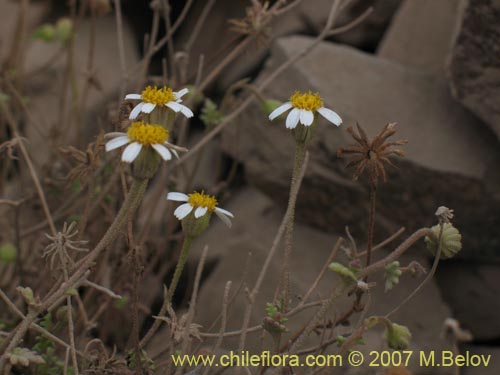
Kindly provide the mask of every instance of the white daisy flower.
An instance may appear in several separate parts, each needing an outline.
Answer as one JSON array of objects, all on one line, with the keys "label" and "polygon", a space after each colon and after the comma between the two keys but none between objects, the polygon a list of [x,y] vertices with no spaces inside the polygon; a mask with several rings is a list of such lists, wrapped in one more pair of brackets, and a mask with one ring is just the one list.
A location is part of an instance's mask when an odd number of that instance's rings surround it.
[{"label": "white daisy flower", "polygon": [[310,92],[304,93],[296,91],[290,98],[290,100],[277,108],[268,116],[271,121],[292,108],[286,119],[286,128],[293,129],[296,127],[299,122],[305,126],[310,126],[314,120],[315,112],[316,112],[335,125],[338,126],[342,123],[341,117],[334,111],[323,106],[323,101],[319,94]]},{"label": "white daisy flower", "polygon": [[187,149],[173,145],[167,141],[169,137],[169,131],[160,125],[156,125],[148,124],[140,121],[134,123],[128,128],[127,133],[119,132],[113,132],[105,135],[106,138],[112,138],[105,145],[106,151],[111,151],[120,147],[127,145],[122,154],[122,162],[132,163],[137,158],[143,147],[151,147],[166,161],[172,159],[172,154],[179,158],[177,151],[187,151]]},{"label": "white daisy flower", "polygon": [[186,87],[178,92],[174,92],[171,88],[166,87],[160,88],[156,86],[147,86],[142,92],[141,94],[130,94],[126,95],[125,99],[134,100],[141,100],[141,102],[134,107],[129,116],[129,119],[134,120],[141,112],[148,114],[152,112],[157,106],[164,106],[169,108],[175,112],[180,112],[188,118],[193,117],[193,112],[187,107],[182,104],[182,97],[189,91]]},{"label": "white daisy flower", "polygon": [[214,212],[229,228],[232,224],[230,219],[235,216],[230,212],[221,208],[217,207],[218,203],[215,197],[206,194],[203,192],[195,192],[188,195],[178,192],[172,192],[168,193],[167,198],[168,200],[182,202],[186,202],[178,207],[174,212],[177,219],[182,220],[190,214],[194,209],[194,217],[199,218],[208,213]]}]

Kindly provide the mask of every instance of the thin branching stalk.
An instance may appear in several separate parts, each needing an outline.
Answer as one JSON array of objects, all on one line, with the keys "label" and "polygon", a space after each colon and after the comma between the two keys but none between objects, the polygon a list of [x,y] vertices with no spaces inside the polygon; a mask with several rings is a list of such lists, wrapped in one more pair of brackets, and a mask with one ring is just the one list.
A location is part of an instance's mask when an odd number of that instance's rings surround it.
[{"label": "thin branching stalk", "polygon": [[137,366],[138,374],[143,374],[143,369],[141,351],[140,347],[139,320],[139,286],[141,277],[142,269],[142,264],[140,254],[137,253],[141,250],[137,247],[133,247],[131,253],[131,264],[133,268],[132,304],[131,308],[132,312],[132,325],[131,340],[133,348],[135,352],[136,366]]},{"label": "thin branching stalk", "polygon": [[[52,288],[52,292],[47,295],[41,305],[36,307],[30,307],[24,320],[14,329],[15,333],[11,340],[5,340],[0,348],[0,352],[4,351],[9,352],[18,345],[31,325],[39,314],[47,310],[64,297],[68,288],[74,287],[79,282],[84,282],[81,279],[99,256],[115,239],[119,234],[125,223],[130,212],[135,212],[143,198],[148,183],[148,179],[140,180],[135,179],[131,187],[128,195],[114,221],[101,240],[93,250],[77,264],[74,272],[67,280],[57,284]],[[3,370],[5,363],[4,357],[0,357],[0,372]]]},{"label": "thin branching stalk", "polygon": [[[57,344],[67,349],[70,349],[70,345],[65,342],[58,337],[47,331],[47,330],[35,323],[33,323],[30,328],[42,335],[53,341]],[[21,319],[25,319],[25,316],[0,288],[0,297],[9,308]],[[83,358],[86,358],[84,354],[80,351],[76,351],[76,354]]]},{"label": "thin branching stalk", "polygon": [[121,0],[114,0],[117,32],[117,36],[119,55],[120,62],[121,82],[119,96],[118,101],[120,102],[124,98],[129,77],[127,71],[127,65],[125,55],[125,51],[123,19],[121,7]]},{"label": "thin branching stalk", "polygon": [[3,112],[11,130],[13,134],[13,139],[17,139],[17,143],[22,154],[25,160],[34,183],[45,215],[50,227],[52,233],[54,236],[57,232],[46,198],[43,190],[37,175],[33,164],[25,146],[22,138],[18,132],[16,123],[11,113],[7,107],[4,103],[0,103],[2,111]]},{"label": "thin branching stalk", "polygon": [[440,229],[438,237],[438,249],[431,269],[424,280],[423,280],[411,294],[406,297],[404,301],[397,306],[387,314],[386,313],[386,318],[388,318],[396,313],[401,307],[409,302],[433,277],[437,269],[440,259],[442,251],[442,239],[444,228],[444,224],[440,222]]},{"label": "thin branching stalk", "polygon": [[[201,279],[202,274],[208,252],[208,246],[205,246],[203,249],[200,260],[197,267],[192,295],[190,300],[189,307],[187,314],[187,318],[185,327],[184,336],[182,339],[182,352],[184,353],[188,352],[189,347],[191,343],[190,338],[190,328],[193,322],[195,316],[196,310],[196,306]],[[178,375],[182,373],[182,368],[183,367],[179,366],[174,374]]]},{"label": "thin branching stalk", "polygon": [[368,236],[366,256],[366,266],[368,267],[371,263],[371,256],[373,244],[374,230],[375,223],[376,205],[376,197],[377,185],[373,180],[370,184],[370,204],[368,220]]},{"label": "thin branching stalk", "polygon": [[414,244],[419,240],[432,233],[431,229],[427,228],[421,228],[415,232],[402,243],[392,252],[388,256],[381,260],[377,262],[372,264],[361,271],[359,276],[362,278],[371,274],[386,267],[388,264],[397,259],[405,252]]},{"label": "thin branching stalk", "polygon": [[[223,299],[221,319],[221,325],[217,339],[212,351],[213,353],[217,353],[220,348],[222,344],[227,324],[227,320],[229,300],[229,295],[232,283],[231,281],[228,281],[225,286],[224,290]],[[202,375],[207,375],[209,371],[209,366],[204,371]]]}]

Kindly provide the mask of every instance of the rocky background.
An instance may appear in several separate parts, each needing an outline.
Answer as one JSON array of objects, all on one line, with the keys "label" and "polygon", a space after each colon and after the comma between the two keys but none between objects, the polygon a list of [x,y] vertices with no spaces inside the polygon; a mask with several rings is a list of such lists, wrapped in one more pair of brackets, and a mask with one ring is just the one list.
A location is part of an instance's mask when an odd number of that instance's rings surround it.
[{"label": "rocky background", "polygon": [[[436,279],[398,313],[396,320],[408,326],[414,334],[414,349],[449,348],[451,344],[440,334],[445,318],[452,317],[473,333],[474,340],[460,349],[493,354],[493,364],[488,368],[463,368],[462,375],[497,374],[500,368],[500,254],[500,0],[356,0],[350,2],[337,24],[345,24],[373,5],[374,11],[365,21],[351,31],[329,39],[282,74],[264,94],[268,97],[284,101],[293,89],[319,91],[328,106],[336,110],[345,121],[339,129],[322,123],[311,147],[311,161],[299,196],[295,250],[300,255],[293,265],[295,295],[302,295],[320,269],[336,239],[347,224],[356,238],[365,238],[368,184],[354,184],[335,153],[338,148],[351,142],[344,129],[358,121],[372,136],[388,122],[398,122],[398,135],[409,140],[405,159],[397,160],[398,170],[390,170],[389,182],[380,186],[376,237],[381,238],[404,226],[407,234],[418,227],[432,225],[435,207],[444,205],[455,209],[457,227],[462,231],[464,248],[457,258],[440,264]],[[238,214],[231,232],[218,224],[197,243],[196,255],[207,242],[210,246],[212,266],[201,289],[200,302],[204,309],[200,324],[212,322],[219,313],[225,281],[253,283],[286,207],[294,142],[282,125],[267,121],[261,107],[255,104],[224,131],[221,138],[211,143],[206,174],[200,181],[211,179],[210,166],[214,160],[237,161],[240,167],[232,195],[225,207]],[[331,0],[306,0],[273,25],[269,43],[253,46],[224,72],[221,79],[207,91],[216,100],[234,81],[247,77],[253,82],[259,82],[278,66],[310,43],[324,25]],[[111,97],[116,98],[121,78],[116,72],[119,61],[116,51],[115,18],[111,15],[99,19],[95,71],[99,86],[86,102],[90,119],[104,112],[102,103]],[[218,0],[211,12],[201,37],[192,44],[192,56],[204,53],[206,61],[211,62],[234,35],[226,32],[228,19],[243,17],[248,2],[241,0]],[[142,1],[124,0],[126,60],[132,66],[139,61],[146,30],[150,29],[151,13]],[[370,314],[387,311],[414,288],[418,281],[409,279],[401,283],[390,298],[381,293],[374,296]],[[62,10],[59,1],[32,3],[29,23],[34,26],[47,19],[56,19]],[[0,44],[4,53],[10,39],[15,3],[3,0],[0,4]],[[55,97],[35,94],[30,105],[39,110],[41,126],[55,121],[57,115]],[[54,54],[49,45],[34,41],[26,52],[31,70]],[[186,44],[204,2],[197,1],[175,40],[176,45]],[[84,56],[89,38],[84,25],[78,37],[76,50]],[[427,264],[431,261],[422,244],[407,256]],[[275,285],[280,263],[276,260],[266,284]],[[185,1],[172,1],[172,20],[179,15]],[[31,84],[50,89],[51,77],[45,76]],[[236,302],[232,317],[239,320],[243,304]],[[273,298],[270,287],[259,296],[262,302]],[[251,265],[246,276],[241,273],[248,255]],[[345,369],[350,374],[366,374],[367,369]],[[36,128],[27,134],[36,149]],[[161,70],[160,58],[153,61],[152,70]],[[100,124],[88,123],[88,137]],[[431,374],[412,365],[413,374]],[[449,369],[431,373],[448,374]]]}]

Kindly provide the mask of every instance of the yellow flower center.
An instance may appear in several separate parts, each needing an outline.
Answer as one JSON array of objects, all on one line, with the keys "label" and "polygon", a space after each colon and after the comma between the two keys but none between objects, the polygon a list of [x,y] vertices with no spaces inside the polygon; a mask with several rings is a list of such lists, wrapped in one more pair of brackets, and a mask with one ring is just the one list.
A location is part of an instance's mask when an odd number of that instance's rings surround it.
[{"label": "yellow flower center", "polygon": [[302,93],[297,91],[290,97],[290,101],[295,108],[312,111],[316,111],[318,108],[323,107],[323,101],[318,92],[313,94],[310,90],[306,93]]},{"label": "yellow flower center", "polygon": [[218,203],[215,197],[214,196],[206,195],[203,190],[200,194],[200,192],[195,192],[191,194],[188,195],[188,202],[191,206],[196,207],[207,207],[210,212],[214,211]]},{"label": "yellow flower center", "polygon": [[151,87],[153,86],[147,86],[141,93],[142,100],[145,102],[152,103],[158,105],[165,104],[172,101],[175,101],[176,99],[172,89],[167,87],[160,88],[160,90],[157,86]]},{"label": "yellow flower center", "polygon": [[169,139],[169,132],[163,126],[159,125],[155,125],[147,124],[142,121],[138,121],[140,122],[135,122],[128,128],[127,133],[128,137],[133,141],[137,142],[143,145],[162,144]]}]

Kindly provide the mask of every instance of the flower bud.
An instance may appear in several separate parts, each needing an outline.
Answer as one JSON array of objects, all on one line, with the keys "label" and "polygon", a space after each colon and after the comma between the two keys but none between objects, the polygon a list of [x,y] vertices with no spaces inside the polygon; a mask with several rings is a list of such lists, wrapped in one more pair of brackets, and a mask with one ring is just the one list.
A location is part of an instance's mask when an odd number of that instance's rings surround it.
[{"label": "flower bud", "polygon": [[137,157],[134,161],[132,165],[132,173],[135,178],[140,179],[151,179],[156,173],[160,165],[162,160],[159,154],[151,147],[143,147],[141,151]]},{"label": "flower bud", "polygon": [[72,37],[73,33],[73,23],[70,18],[64,17],[58,20],[56,24],[55,31],[55,35],[60,41],[64,43],[66,42]]},{"label": "flower bud", "polygon": [[0,261],[1,261],[5,263],[14,263],[17,257],[17,250],[15,246],[10,243],[6,243],[0,246]]},{"label": "flower bud", "polygon": [[357,281],[356,275],[355,275],[354,271],[350,269],[339,263],[334,262],[329,265],[329,269],[338,274],[345,280],[348,281]]},{"label": "flower bud", "polygon": [[386,340],[389,347],[395,350],[403,350],[409,347],[412,336],[411,333],[407,327],[393,323],[391,323],[390,328],[388,327],[386,328],[385,335]]},{"label": "flower bud", "polygon": [[387,291],[391,289],[396,285],[399,283],[399,278],[402,274],[399,261],[394,261],[387,265],[385,268],[386,273],[385,274],[385,290]]},{"label": "flower bud", "polygon": [[301,124],[298,124],[296,128],[293,131],[295,138],[295,139],[297,143],[306,144],[311,140],[314,134],[315,128],[316,130],[317,123],[316,118],[313,123],[309,126],[305,126]]},{"label": "flower bud", "polygon": [[20,293],[27,305],[31,306],[35,306],[40,302],[39,299],[35,297],[33,292],[31,288],[27,287],[22,287],[20,286],[15,289]]},{"label": "flower bud", "polygon": [[56,36],[56,31],[55,27],[51,24],[44,24],[35,30],[35,31],[33,35],[34,38],[46,42],[53,42]]},{"label": "flower bud", "polygon": [[[451,258],[457,254],[461,250],[462,246],[461,239],[461,235],[459,231],[450,223],[443,223],[442,244],[442,249],[440,259],[446,259]],[[434,256],[437,254],[438,248],[438,242],[440,231],[440,225],[436,225],[431,228],[431,234],[425,237],[425,242],[428,248]]]},{"label": "flower bud", "polygon": [[189,215],[182,219],[182,226],[183,230],[187,236],[197,237],[203,233],[208,227],[212,213],[208,212],[204,215],[198,218],[194,217],[194,209]]}]

